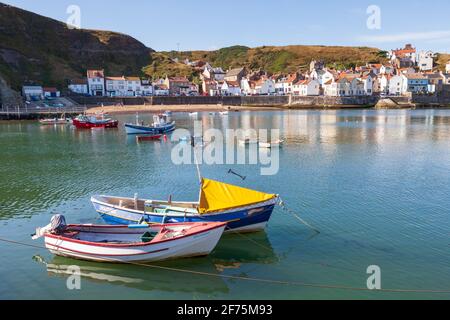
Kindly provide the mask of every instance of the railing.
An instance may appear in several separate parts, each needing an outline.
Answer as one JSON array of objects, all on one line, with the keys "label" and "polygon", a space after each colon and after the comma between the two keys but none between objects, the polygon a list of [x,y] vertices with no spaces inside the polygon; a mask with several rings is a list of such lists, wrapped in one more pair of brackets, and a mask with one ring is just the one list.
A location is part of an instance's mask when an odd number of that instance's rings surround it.
[{"label": "railing", "polygon": [[62,107],[49,107],[27,106],[22,107],[15,106],[1,106],[0,110],[0,114],[12,115],[19,116],[24,115],[24,116],[32,114],[53,114],[53,115],[66,113],[71,114],[83,113],[88,109],[84,106]]}]

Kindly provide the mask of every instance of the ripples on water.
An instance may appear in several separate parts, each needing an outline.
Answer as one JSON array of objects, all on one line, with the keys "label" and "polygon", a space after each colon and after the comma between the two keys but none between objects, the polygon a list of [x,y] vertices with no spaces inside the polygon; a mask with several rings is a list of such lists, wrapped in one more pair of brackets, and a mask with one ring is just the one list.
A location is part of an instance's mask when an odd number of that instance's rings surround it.
[{"label": "ripples on water", "polygon": [[[279,278],[306,282],[365,286],[365,269],[372,264],[381,264],[385,287],[445,288],[450,281],[448,269],[450,258],[448,251],[450,223],[450,110],[400,111],[308,111],[233,113],[228,117],[211,117],[207,113],[199,115],[205,128],[279,128],[287,143],[280,151],[280,171],[276,176],[259,176],[259,166],[202,166],[205,176],[248,187],[281,194],[287,204],[323,232],[316,237],[292,218],[277,209],[264,239],[253,239],[267,249],[249,246],[249,241],[238,237],[227,238],[209,259],[169,263],[214,272],[266,277],[269,273]],[[89,201],[90,196],[97,193],[130,196],[137,192],[143,197],[164,199],[171,195],[177,200],[194,200],[199,196],[195,166],[174,166],[170,160],[171,143],[150,143],[136,144],[134,138],[128,138],[122,129],[108,131],[78,131],[68,127],[43,127],[30,122],[0,124],[0,176],[0,218],[6,224],[0,227],[0,234],[8,233],[7,226],[13,225],[22,231],[9,235],[21,240],[32,229],[25,223],[45,224],[53,212],[63,212],[73,222],[98,221]],[[239,284],[222,280],[212,283],[200,281],[190,289],[179,287],[159,271],[155,277],[144,276],[147,271],[134,268],[101,266],[104,270],[98,273],[112,276],[113,281],[132,281],[125,286],[130,288],[158,292],[159,297],[197,298],[193,288],[197,287],[200,297],[250,298],[255,297],[303,298],[307,297],[344,298],[367,298],[373,295],[269,286],[264,289],[247,283]],[[188,115],[176,114],[175,119],[180,127],[192,129],[194,124]],[[63,259],[49,257],[45,262],[47,269],[70,263]],[[9,252],[13,259],[29,266],[31,258]],[[248,177],[245,182],[227,174],[229,167]],[[120,122],[133,121],[133,116],[119,116]],[[130,290],[129,297],[141,296]],[[29,268],[36,270],[39,266],[35,262]],[[88,271],[97,265],[85,264]]]}]

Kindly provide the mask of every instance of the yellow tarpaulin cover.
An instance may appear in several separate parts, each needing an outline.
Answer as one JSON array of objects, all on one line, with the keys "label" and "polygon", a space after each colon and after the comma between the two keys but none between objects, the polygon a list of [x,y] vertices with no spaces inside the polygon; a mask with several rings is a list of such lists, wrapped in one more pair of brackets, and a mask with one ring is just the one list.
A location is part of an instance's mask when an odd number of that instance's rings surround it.
[{"label": "yellow tarpaulin cover", "polygon": [[207,179],[202,179],[202,187],[200,197],[200,201],[199,212],[202,214],[211,213],[234,208],[246,206],[270,200],[277,196],[273,194],[268,194],[256,191],[219,182]]}]

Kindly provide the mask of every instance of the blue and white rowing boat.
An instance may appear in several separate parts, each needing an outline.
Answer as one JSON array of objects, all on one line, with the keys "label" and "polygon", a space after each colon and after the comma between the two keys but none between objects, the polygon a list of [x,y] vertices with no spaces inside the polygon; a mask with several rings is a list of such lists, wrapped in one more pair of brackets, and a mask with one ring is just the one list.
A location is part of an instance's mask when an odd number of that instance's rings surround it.
[{"label": "blue and white rowing boat", "polygon": [[154,121],[152,125],[146,125],[143,123],[139,124],[138,115],[136,120],[136,124],[129,123],[125,124],[125,128],[128,135],[139,134],[150,134],[155,135],[169,133],[175,130],[177,124],[173,121],[171,122],[169,121],[170,115],[158,115],[153,117]]},{"label": "blue and white rowing boat", "polygon": [[107,223],[114,224],[133,224],[145,222],[150,224],[157,223],[209,222],[228,222],[227,230],[242,232],[254,232],[264,230],[272,215],[274,208],[278,201],[278,195],[264,193],[206,179],[202,179],[199,202],[184,202],[147,200],[137,198],[129,198],[106,196],[93,196],[91,200],[96,210]]}]

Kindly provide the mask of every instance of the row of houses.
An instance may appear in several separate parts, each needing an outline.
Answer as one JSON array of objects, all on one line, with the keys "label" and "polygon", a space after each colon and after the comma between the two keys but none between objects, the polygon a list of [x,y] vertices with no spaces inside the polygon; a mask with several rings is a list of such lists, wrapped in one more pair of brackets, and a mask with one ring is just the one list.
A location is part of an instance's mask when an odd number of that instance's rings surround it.
[{"label": "row of houses", "polygon": [[446,72],[434,72],[434,55],[431,51],[421,52],[417,55],[416,49],[410,43],[402,49],[393,50],[388,54],[389,62],[384,64],[368,64],[349,70],[340,71],[326,68],[324,61],[311,61],[309,72],[301,74],[300,73],[271,75],[260,71],[249,73],[243,68],[233,69],[225,72],[220,68],[213,68],[207,63],[201,76],[203,83],[202,87],[204,94],[211,95],[281,95],[314,96],[322,95],[329,96],[357,96],[388,95],[426,94],[433,93],[442,89],[443,85],[450,84],[450,61],[446,67]]},{"label": "row of houses", "polygon": [[159,96],[180,95],[198,95],[199,91],[199,86],[191,82],[185,77],[168,77],[153,82],[149,79],[142,79],[138,77],[131,77],[121,76],[117,77],[105,76],[104,70],[88,70],[86,79],[73,79],[67,88],[74,93],[93,96],[124,97],[134,97],[151,96],[155,95]]}]

